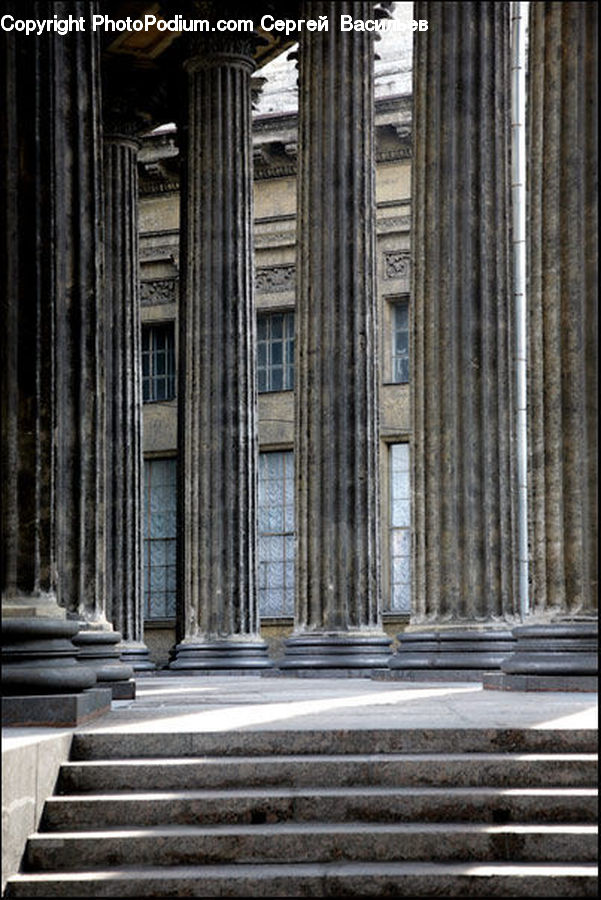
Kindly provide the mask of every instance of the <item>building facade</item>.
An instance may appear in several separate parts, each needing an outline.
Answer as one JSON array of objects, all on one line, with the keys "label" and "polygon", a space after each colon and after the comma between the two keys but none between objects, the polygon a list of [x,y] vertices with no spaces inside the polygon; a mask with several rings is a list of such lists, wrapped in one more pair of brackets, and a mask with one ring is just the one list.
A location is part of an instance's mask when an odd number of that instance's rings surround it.
[{"label": "building facade", "polygon": [[[296,175],[298,143],[298,116],[296,109],[253,116],[255,291],[257,326],[257,362],[259,464],[258,555],[258,600],[262,634],[268,639],[272,658],[283,655],[283,639],[291,634],[294,622],[295,513],[294,498],[294,410],[296,291]],[[175,128],[166,128],[146,137],[140,152],[140,225],[143,416],[145,484],[144,593],[145,639],[157,662],[165,664],[174,641],[176,608],[177,386],[179,267],[179,177]],[[376,276],[379,328],[380,407],[379,412],[379,465],[382,548],[382,607],[385,631],[392,637],[408,623],[411,605],[411,546],[409,352],[410,256],[410,95],[391,95],[388,72],[387,93],[376,101]],[[396,74],[396,85],[402,81],[402,71]],[[297,71],[290,63],[292,78]]]}]

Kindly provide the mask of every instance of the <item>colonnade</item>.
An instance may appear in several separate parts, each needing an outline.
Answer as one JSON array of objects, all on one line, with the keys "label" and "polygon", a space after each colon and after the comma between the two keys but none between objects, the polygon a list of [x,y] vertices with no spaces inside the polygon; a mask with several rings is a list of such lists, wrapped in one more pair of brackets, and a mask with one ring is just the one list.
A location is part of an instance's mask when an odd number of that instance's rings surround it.
[{"label": "colonnade", "polygon": [[[297,249],[296,472],[296,601],[294,630],[279,666],[287,672],[374,670],[389,665],[394,672],[498,669],[505,679],[588,675],[597,670],[590,643],[596,631],[596,265],[596,5],[531,2],[528,180],[531,589],[530,618],[520,624],[516,590],[514,335],[510,251],[509,3],[417,2],[415,16],[431,24],[415,38],[412,198],[413,620],[393,658],[381,615],[378,456],[378,336],[374,250],[373,34],[337,30],[335,15],[372,18],[374,4],[305,0],[298,17],[331,16],[330,30],[300,33]],[[118,94],[101,99],[100,66],[95,32],[36,38],[3,34],[2,244],[6,324],[2,333],[2,540],[3,678],[12,696],[90,693],[111,684],[113,696],[126,696],[133,671],[151,668],[143,637],[141,571],[140,347],[137,272],[136,138],[147,124]],[[260,635],[257,602],[257,442],[252,230],[251,74],[255,66],[253,37],[198,35],[181,46],[186,101],[177,110],[182,158],[180,344],[178,407],[178,621],[170,671],[263,670],[274,664]]]}]

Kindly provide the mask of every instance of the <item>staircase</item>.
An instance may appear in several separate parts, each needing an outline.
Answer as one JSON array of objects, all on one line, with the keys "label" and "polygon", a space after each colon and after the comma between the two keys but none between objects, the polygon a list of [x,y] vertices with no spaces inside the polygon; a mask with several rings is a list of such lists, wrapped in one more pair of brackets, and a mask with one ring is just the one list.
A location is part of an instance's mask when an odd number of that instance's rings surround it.
[{"label": "staircase", "polygon": [[596,897],[597,811],[596,732],[488,729],[421,731],[368,730],[150,734],[84,733],[74,735],[71,760],[62,767],[55,796],[47,801],[40,830],[28,842],[22,872],[8,881],[6,897],[414,896],[472,897]]}]

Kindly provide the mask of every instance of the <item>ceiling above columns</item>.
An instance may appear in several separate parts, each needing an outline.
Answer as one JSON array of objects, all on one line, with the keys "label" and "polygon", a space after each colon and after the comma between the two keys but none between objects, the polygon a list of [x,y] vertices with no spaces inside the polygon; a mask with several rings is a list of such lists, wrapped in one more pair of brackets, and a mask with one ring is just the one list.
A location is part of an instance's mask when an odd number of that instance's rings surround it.
[{"label": "ceiling above columns", "polygon": [[[104,13],[112,19],[142,19],[147,15],[156,15],[157,25],[141,31],[103,32],[103,51],[105,58],[126,57],[142,66],[152,67],[161,64],[161,60],[168,52],[181,44],[184,31],[159,30],[159,20],[174,20],[178,15],[185,19],[200,18],[212,21],[221,18],[231,18],[252,19],[257,26],[256,33],[260,39],[255,48],[254,56],[257,67],[261,67],[295,43],[295,38],[274,30],[268,32],[258,27],[262,16],[270,12],[277,18],[282,16],[281,4],[270,2],[237,2],[230,0],[218,3],[207,0],[140,0],[99,0],[99,12]],[[301,4],[293,2],[286,5],[286,18],[296,18]]]},{"label": "ceiling above columns", "polygon": [[[296,38],[274,30],[267,32],[258,27],[262,17],[268,13],[277,18],[282,14],[281,5],[264,1],[240,3],[235,0],[162,0],[98,0],[98,12],[114,20],[143,20],[146,15],[155,16],[158,24],[138,31],[131,30],[115,31],[105,28],[101,30],[103,85],[105,113],[116,110],[120,113],[125,101],[133,119],[140,124],[140,132],[147,131],[163,123],[175,121],[182,94],[182,63],[187,57],[188,32],[163,30],[158,27],[160,20],[173,21],[178,16],[184,19],[206,19],[212,22],[221,19],[251,19],[256,27],[253,36],[253,56],[258,69],[292,46]],[[286,9],[286,17],[296,17],[301,5],[297,3],[289,3]],[[203,34],[194,33],[197,40]]]}]

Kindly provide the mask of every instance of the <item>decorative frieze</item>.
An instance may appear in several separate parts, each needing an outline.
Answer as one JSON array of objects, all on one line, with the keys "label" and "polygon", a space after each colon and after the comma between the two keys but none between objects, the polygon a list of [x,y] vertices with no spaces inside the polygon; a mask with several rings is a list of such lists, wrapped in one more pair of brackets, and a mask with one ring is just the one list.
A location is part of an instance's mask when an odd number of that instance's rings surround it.
[{"label": "decorative frieze", "polygon": [[395,279],[404,281],[403,287],[408,291],[410,284],[410,257],[411,255],[409,250],[394,250],[390,251],[384,251],[383,257],[384,261],[384,277],[387,279]]},{"label": "decorative frieze", "polygon": [[178,279],[163,279],[151,281],[142,281],[140,284],[140,299],[141,305],[146,306],[158,305],[176,303],[178,296],[178,289],[179,283]]},{"label": "decorative frieze", "polygon": [[288,291],[294,291],[296,282],[296,268],[295,264],[287,264],[257,268],[255,278],[255,288],[258,293],[272,293]]},{"label": "decorative frieze", "polygon": [[[255,290],[259,293],[273,293],[289,291],[294,291],[296,282],[295,274],[296,268],[294,264],[285,264],[257,268],[255,276]],[[169,304],[177,302],[179,285],[179,279],[160,279],[151,281],[141,281],[140,286],[141,305],[146,306]]]}]

